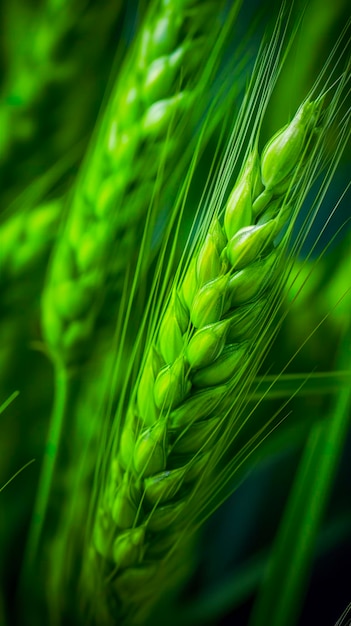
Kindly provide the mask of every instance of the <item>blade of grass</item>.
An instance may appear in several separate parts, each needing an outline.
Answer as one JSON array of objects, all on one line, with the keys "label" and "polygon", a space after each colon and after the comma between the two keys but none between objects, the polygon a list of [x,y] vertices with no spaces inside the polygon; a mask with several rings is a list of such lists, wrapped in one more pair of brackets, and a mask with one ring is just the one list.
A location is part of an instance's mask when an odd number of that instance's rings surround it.
[{"label": "blade of grass", "polygon": [[251,397],[253,400],[262,398],[267,400],[292,397],[291,396],[296,393],[300,396],[325,395],[337,393],[349,385],[351,371],[344,371],[322,372],[311,374],[304,373],[283,375],[279,377],[272,375],[257,377],[255,383],[255,390]]},{"label": "blade of grass", "polygon": [[16,478],[19,474],[34,462],[35,462],[35,459],[32,459],[29,461],[24,465],[13,475],[11,477],[5,484],[0,487],[0,493]]},{"label": "blade of grass", "polygon": [[[249,622],[250,626],[294,626],[298,620],[312,565],[317,535],[334,481],[348,426],[351,401],[351,383],[337,394],[331,408],[330,419],[314,425],[307,441],[288,502],[280,526],[264,578]],[[350,366],[351,346],[351,327],[345,333],[340,349],[338,369],[345,370]]]},{"label": "blade of grass", "polygon": [[13,400],[17,398],[19,394],[19,391],[14,391],[0,406],[0,415],[13,401]]},{"label": "blade of grass", "polygon": [[[44,521],[44,512],[46,508],[49,496],[58,450],[59,442],[63,424],[62,419],[64,408],[69,400],[68,395],[68,381],[65,370],[62,367],[58,372],[56,382],[57,389],[56,390],[53,418],[50,424],[47,443],[46,444],[43,459],[43,470],[40,476],[39,486],[37,492],[32,521],[29,533],[24,562],[23,577],[28,567],[32,565],[36,554]],[[72,395],[75,393],[75,384],[69,390]]]}]

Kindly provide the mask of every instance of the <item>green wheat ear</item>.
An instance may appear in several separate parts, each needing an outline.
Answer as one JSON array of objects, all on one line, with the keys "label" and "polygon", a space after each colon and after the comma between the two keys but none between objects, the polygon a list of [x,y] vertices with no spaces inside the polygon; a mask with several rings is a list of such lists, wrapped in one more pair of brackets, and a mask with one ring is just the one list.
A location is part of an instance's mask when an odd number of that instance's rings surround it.
[{"label": "green wheat ear", "polygon": [[[129,61],[123,69],[116,85],[74,194],[66,228],[55,252],[43,298],[43,328],[46,341],[55,361],[71,368],[79,366],[89,353],[91,339],[96,333],[102,309],[106,304],[106,278],[117,286],[122,283],[126,269],[133,259],[151,205],[160,181],[159,167],[164,167],[163,179],[167,180],[173,161],[179,159],[184,146],[182,133],[186,132],[186,120],[193,115],[194,103],[201,93],[201,76],[205,51],[209,53],[218,29],[217,18],[220,8],[209,2],[203,3],[201,11],[205,13],[206,19],[200,19],[192,2],[173,3],[159,1],[154,4]],[[118,260],[111,264],[111,257],[118,244]]]},{"label": "green wheat ear", "polygon": [[[156,331],[146,352],[124,420],[118,414],[118,441],[112,443],[112,456],[104,487],[100,492],[84,573],[86,587],[100,586],[94,575],[111,578],[111,582],[104,594],[111,605],[117,613],[129,624],[142,622],[150,608],[151,598],[156,602],[159,588],[171,587],[183,570],[179,555],[172,559],[172,550],[187,534],[191,536],[196,507],[203,497],[204,479],[212,481],[218,453],[230,430],[227,415],[245,375],[253,365],[257,338],[269,311],[269,303],[275,293],[287,238],[280,235],[292,216],[288,204],[308,162],[307,147],[312,160],[315,156],[316,129],[319,124],[322,101],[305,101],[287,127],[278,132],[259,155],[255,147],[249,155],[221,215],[212,219],[188,261],[185,271],[172,287],[168,303],[156,325]],[[98,614],[104,601],[98,594]]]},{"label": "green wheat ear", "polygon": [[[247,382],[257,370],[267,338],[265,325],[271,323],[290,264],[287,249],[292,224],[322,164],[327,133],[346,84],[341,79],[342,87],[335,89],[335,98],[327,108],[324,96],[304,102],[291,122],[270,140],[259,156],[256,135],[251,142],[252,148],[224,208],[203,219],[196,245],[189,251],[183,272],[179,273],[168,294],[168,303],[156,320],[152,320],[150,338],[128,403],[121,402],[108,446],[101,451],[101,463],[97,475],[97,497],[93,496],[91,538],[88,542],[82,580],[83,594],[96,590],[86,602],[109,623],[118,616],[127,623],[143,623],[152,603],[182,576],[182,540],[187,541],[198,524],[220,501],[223,485],[237,469],[233,463],[226,464],[225,454],[245,422],[243,411]],[[344,147],[349,119],[345,118],[340,128],[335,166]],[[330,182],[330,172],[324,182],[324,190]],[[101,579],[109,581],[106,586],[99,584]]]}]

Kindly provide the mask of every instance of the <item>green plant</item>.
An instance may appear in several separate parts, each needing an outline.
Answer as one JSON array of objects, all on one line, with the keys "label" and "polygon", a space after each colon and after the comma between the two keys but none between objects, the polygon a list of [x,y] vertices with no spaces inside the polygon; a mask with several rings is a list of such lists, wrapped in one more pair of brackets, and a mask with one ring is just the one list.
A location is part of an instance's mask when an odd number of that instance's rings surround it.
[{"label": "green plant", "polygon": [[[117,59],[98,123],[76,181],[71,186],[69,164],[80,160],[61,151],[56,173],[41,177],[24,193],[19,182],[17,200],[2,215],[3,316],[2,395],[17,387],[21,395],[2,425],[6,436],[11,434],[11,415],[34,457],[45,456],[40,477],[31,483],[37,490],[15,504],[15,482],[0,493],[9,512],[2,534],[15,537],[22,522],[32,516],[19,589],[23,611],[4,606],[4,619],[32,623],[113,624],[117,618],[126,624],[169,621],[205,624],[250,592],[236,575],[229,596],[209,612],[193,605],[179,609],[179,595],[187,580],[196,579],[196,552],[204,523],[235,492],[250,470],[292,446],[307,448],[274,545],[271,537],[263,539],[272,553],[261,559],[253,536],[250,541],[259,565],[241,579],[261,588],[251,623],[297,624],[317,539],[348,429],[349,395],[346,316],[348,308],[347,237],[342,244],[345,255],[329,253],[333,240],[346,232],[346,219],[323,240],[323,233],[349,190],[347,181],[337,191],[336,181],[348,157],[350,64],[348,26],[339,30],[318,69],[310,60],[300,78],[292,75],[294,47],[312,31],[310,10],[299,24],[296,6],[276,12],[253,62],[250,34],[260,31],[257,22],[238,44],[240,16],[238,3],[155,0],[142,19],[123,64]],[[10,475],[24,462],[18,436],[11,436],[0,474]],[[285,100],[287,73],[298,93],[295,118]],[[316,33],[321,37],[337,23],[336,10]],[[45,450],[42,444],[52,398],[54,406]],[[318,234],[312,232],[326,206],[330,213]],[[301,576],[297,581],[293,545],[299,546]],[[66,85],[78,111],[84,98]],[[2,573],[6,587],[7,546],[3,544]],[[289,124],[278,132],[276,111]],[[1,196],[13,200],[13,181]],[[40,330],[38,296],[42,291],[42,326]],[[21,305],[31,312],[27,320],[18,313]],[[302,543],[310,519],[308,542]],[[327,194],[336,188],[332,201]]]},{"label": "green plant", "polygon": [[293,120],[268,143],[259,160],[255,147],[248,158],[227,202],[221,224],[217,217],[206,216],[199,241],[186,264],[188,268],[170,289],[167,308],[151,323],[157,332],[151,336],[137,384],[124,417],[120,406],[116,417],[117,445],[111,442],[111,466],[98,499],[97,519],[94,525],[94,547],[97,553],[95,565],[89,558],[86,570],[87,579],[96,571],[91,588],[97,588],[111,570],[113,589],[122,604],[121,610],[127,623],[141,623],[144,618],[144,605],[157,600],[157,590],[167,583],[172,587],[174,571],[184,567],[178,555],[173,556],[181,540],[192,535],[192,526],[205,502],[212,500],[217,482],[216,474],[225,451],[242,427],[240,403],[246,393],[248,372],[253,376],[259,363],[258,350],[262,350],[262,331],[272,316],[273,303],[278,296],[277,278],[284,276],[284,249],[289,237],[280,235],[292,212],[299,209],[298,183],[307,191],[302,169],[316,160],[316,147],[306,156],[311,138],[318,127],[321,103],[305,102]]}]

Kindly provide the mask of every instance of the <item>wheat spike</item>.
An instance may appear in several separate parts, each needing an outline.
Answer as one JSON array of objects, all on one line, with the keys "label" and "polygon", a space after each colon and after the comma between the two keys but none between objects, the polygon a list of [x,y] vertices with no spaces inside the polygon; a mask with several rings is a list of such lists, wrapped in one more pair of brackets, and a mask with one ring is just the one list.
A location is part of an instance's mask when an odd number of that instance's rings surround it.
[{"label": "wheat spike", "polygon": [[[278,237],[291,214],[286,208],[287,190],[293,186],[308,144],[312,140],[319,119],[320,102],[305,102],[289,125],[267,144],[260,159],[255,149],[249,156],[224,209],[224,219],[214,218],[183,278],[175,285],[145,360],[121,431],[118,449],[113,457],[107,484],[101,496],[94,525],[93,544],[97,563],[104,562],[107,570],[113,572],[112,597],[116,596],[128,623],[138,623],[149,589],[157,596],[157,576],[168,577],[171,585],[179,573],[173,561],[165,558],[187,521],[187,507],[199,479],[225,430],[225,415],[234,393],[238,373],[245,371],[257,332],[257,318],[261,313],[277,275],[275,269],[286,239]],[[279,164],[278,172],[268,176],[270,163]]]},{"label": "wheat spike", "polygon": [[134,254],[152,197],[157,187],[160,154],[166,166],[171,156],[173,160],[183,145],[180,123],[184,122],[199,91],[197,84],[203,61],[204,50],[209,50],[217,30],[212,26],[220,7],[210,2],[203,3],[200,16],[195,10],[194,2],[189,0],[179,3],[159,0],[153,7],[144,27],[134,55],[123,71],[111,99],[100,130],[75,192],[66,228],[55,253],[43,300],[43,324],[46,341],[55,360],[68,364],[78,364],[86,355],[90,339],[94,334],[105,298],[105,286],[113,247],[118,245],[118,263],[113,266],[114,289],[121,283],[126,269]]}]

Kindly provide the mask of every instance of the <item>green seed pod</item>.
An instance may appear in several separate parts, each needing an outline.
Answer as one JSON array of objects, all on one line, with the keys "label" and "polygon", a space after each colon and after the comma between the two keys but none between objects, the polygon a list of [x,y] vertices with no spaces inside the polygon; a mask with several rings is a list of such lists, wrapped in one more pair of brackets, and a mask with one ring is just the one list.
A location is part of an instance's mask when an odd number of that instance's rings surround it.
[{"label": "green seed pod", "polygon": [[267,223],[270,219],[275,223],[274,234],[273,233],[274,238],[278,236],[281,231],[286,225],[289,221],[292,215],[293,210],[292,206],[288,204],[281,206],[282,202],[278,200],[278,201],[271,203],[264,212],[259,219],[257,223],[258,225]]},{"label": "green seed pod", "polygon": [[164,422],[158,421],[151,427],[143,431],[139,436],[135,445],[134,454],[134,469],[138,476],[145,477],[152,475],[165,469],[166,465],[166,442],[167,428]]},{"label": "green seed pod", "polygon": [[135,444],[137,437],[137,420],[134,415],[134,414],[131,410],[127,416],[126,421],[123,426],[120,439],[118,453],[118,459],[120,464],[124,470],[128,470],[132,466]]},{"label": "green seed pod", "polygon": [[260,158],[258,153],[257,148],[254,148],[252,156],[253,162],[254,164],[252,170],[252,199],[253,201],[261,195],[264,190],[264,186],[262,182],[261,175],[261,165]]},{"label": "green seed pod", "polygon": [[196,260],[193,258],[185,274],[185,276],[181,286],[180,297],[184,304],[190,312],[194,297],[196,293],[198,288],[196,274]]},{"label": "green seed pod", "polygon": [[199,287],[219,276],[221,263],[214,237],[209,233],[208,233],[197,257],[196,264],[196,269],[197,283]]},{"label": "green seed pod", "polygon": [[168,51],[174,49],[176,44],[179,26],[179,20],[177,17],[176,13],[172,7],[169,7],[168,11],[164,13],[164,16],[160,18],[152,27],[152,34],[149,41],[148,50],[148,58],[156,58],[168,53]]},{"label": "green seed pod", "polygon": [[158,101],[168,96],[177,71],[184,57],[185,47],[181,46],[175,50],[172,54],[155,59],[148,68],[143,87],[142,93],[144,101],[148,104]]},{"label": "green seed pod", "polygon": [[146,500],[153,505],[157,505],[173,498],[179,490],[181,488],[186,470],[183,468],[166,471],[146,478],[144,482],[144,492]]},{"label": "green seed pod", "polygon": [[154,388],[156,377],[164,363],[155,348],[151,345],[145,364],[143,368],[141,377],[137,391],[137,406],[141,417],[144,423],[151,426],[157,419],[158,415],[158,411],[156,407],[152,391]]},{"label": "green seed pod", "polygon": [[[106,220],[106,218],[111,216],[113,210],[117,208],[116,203],[125,192],[130,177],[128,172],[128,168],[122,166],[117,173],[103,180],[99,188],[99,192],[96,197],[95,212],[96,217],[102,220]],[[107,225],[111,228],[110,224]]]},{"label": "green seed pod", "polygon": [[112,502],[111,511],[112,519],[119,528],[126,529],[133,527],[137,516],[137,506],[131,501],[130,490],[127,481],[127,475],[126,473],[124,481],[119,487]]},{"label": "green seed pod", "polygon": [[[67,230],[67,238],[60,247],[60,257],[62,253],[63,247],[68,248],[72,247],[75,251],[78,249],[83,236],[86,231],[86,223],[83,223],[80,214],[72,214],[69,220]],[[60,263],[61,266],[63,264],[63,260]],[[57,272],[60,270],[57,268]]]},{"label": "green seed pod", "polygon": [[239,369],[243,361],[244,356],[247,349],[247,345],[239,344],[226,346],[221,355],[210,365],[196,372],[192,378],[194,386],[199,387],[207,387],[225,383],[230,380]]},{"label": "green seed pod", "polygon": [[170,365],[163,368],[159,373],[155,382],[154,389],[154,398],[156,406],[163,411],[173,408],[183,400],[189,390],[189,385],[185,378],[185,368],[184,357],[180,357]]},{"label": "green seed pod", "polygon": [[124,472],[120,463],[120,459],[119,456],[112,459],[111,464],[110,472],[111,484],[116,488],[123,480]]},{"label": "green seed pod", "polygon": [[[47,237],[50,232],[51,228],[57,224],[58,217],[62,208],[62,199],[56,199],[45,203],[39,207],[39,209],[29,213],[27,217],[27,230],[33,233],[33,236],[40,237],[40,239]],[[50,233],[48,238],[51,239]]]},{"label": "green seed pod", "polygon": [[220,256],[223,250],[226,245],[227,241],[220,223],[217,217],[213,218],[213,219],[209,229],[209,232],[216,246],[217,251]]},{"label": "green seed pod", "polygon": [[[273,219],[277,216],[284,202],[284,198],[280,196],[272,200],[272,196],[271,192],[264,191],[262,196],[266,194],[266,198],[271,197],[267,204],[263,209],[256,212],[254,203],[253,210],[256,225],[264,224]],[[260,197],[259,195],[257,202],[259,201]]]},{"label": "green seed pod", "polygon": [[228,390],[227,386],[223,385],[212,389],[193,394],[175,410],[170,413],[170,427],[176,430],[180,430],[185,428],[194,422],[203,419],[208,418],[214,410],[218,410],[219,405],[226,397]]},{"label": "green seed pod", "polygon": [[189,100],[189,94],[184,91],[175,95],[170,98],[159,101],[150,106],[143,117],[141,124],[142,134],[150,139],[150,136],[155,138],[160,135],[164,135],[167,131],[167,129],[170,124],[179,113],[185,109]]},{"label": "green seed pod", "polygon": [[204,285],[196,294],[193,301],[190,314],[191,321],[195,328],[200,328],[206,325],[214,323],[220,320],[222,314],[224,309],[227,289],[228,285],[228,276],[219,276],[219,277]]},{"label": "green seed pod", "polygon": [[188,329],[190,321],[188,313],[176,291],[174,291],[172,298],[172,306],[182,334],[184,334]]},{"label": "green seed pod", "polygon": [[228,330],[227,339],[227,343],[237,343],[237,342],[250,339],[263,313],[264,309],[267,305],[266,299],[262,298],[256,302],[246,305],[241,306],[230,316],[230,325]]},{"label": "green seed pod", "polygon": [[293,170],[302,159],[306,148],[306,136],[312,130],[317,118],[317,106],[315,102],[305,102],[299,109],[292,121],[282,129],[278,131],[265,147],[262,154],[261,163],[261,170],[262,180],[267,190],[274,189],[281,185],[282,182],[287,180]]},{"label": "green seed pod", "polygon": [[273,196],[273,192],[265,189],[256,199],[252,207],[252,212],[255,219],[265,210],[267,206],[271,201]]},{"label": "green seed pod", "polygon": [[252,204],[253,182],[253,171],[258,168],[256,153],[252,153],[247,160],[245,165],[230,195],[226,205],[224,219],[224,227],[227,238],[230,240],[240,228],[251,224],[252,218]]},{"label": "green seed pod", "polygon": [[231,306],[238,306],[247,303],[261,295],[268,284],[273,275],[273,266],[276,260],[276,255],[273,251],[267,258],[252,264],[236,273],[232,277],[229,282],[228,289],[228,294],[230,294],[231,302]]},{"label": "green seed pod", "polygon": [[215,433],[220,423],[220,418],[214,417],[193,424],[188,428],[185,429],[176,440],[172,448],[172,454],[194,454],[200,450],[206,450],[208,446],[213,446],[215,440],[215,436],[210,436]]},{"label": "green seed pod", "polygon": [[185,507],[186,503],[185,501],[180,501],[175,504],[171,504],[163,506],[157,507],[153,510],[150,516],[147,520],[147,525],[148,529],[154,532],[158,532],[166,529],[173,523],[176,521],[178,525],[180,521],[179,518]]},{"label": "green seed pod", "polygon": [[144,546],[145,530],[143,527],[135,527],[137,528],[130,529],[118,535],[113,544],[112,551],[113,559],[118,569],[130,567],[137,564],[141,560]]},{"label": "green seed pod", "polygon": [[167,309],[165,314],[163,317],[158,336],[158,340],[160,352],[166,363],[170,365],[179,357],[182,352],[184,344],[181,329],[179,325],[178,320],[173,307],[170,305]]},{"label": "green seed pod", "polygon": [[112,529],[113,525],[112,523],[111,516],[102,508],[100,508],[97,513],[96,519],[93,532],[93,540],[94,546],[97,552],[104,558],[110,558],[112,539],[111,541],[112,533]]},{"label": "green seed pod", "polygon": [[116,112],[115,114],[111,114],[112,121],[108,135],[108,149],[113,150],[116,144],[116,139],[120,128],[131,128],[140,118],[140,109],[141,105],[140,98],[140,90],[135,86],[133,78],[124,76],[124,79],[120,81],[121,87],[116,93],[115,97],[111,104],[111,111]]},{"label": "green seed pod", "polygon": [[[76,257],[78,267],[80,271],[85,273],[96,267],[103,266],[106,261],[106,256],[108,248],[107,224],[102,223],[95,226],[93,230],[87,230],[81,238],[80,246],[78,247]],[[105,245],[101,245],[103,241]]]},{"label": "green seed pod", "polygon": [[231,239],[228,244],[226,253],[231,264],[234,269],[240,269],[256,260],[273,241],[276,227],[276,223],[272,220],[264,224],[245,227],[239,230]]},{"label": "green seed pod", "polygon": [[226,339],[226,333],[230,322],[226,320],[205,326],[196,332],[191,339],[186,349],[186,357],[191,367],[196,369],[197,368],[206,366],[219,356],[224,346]]},{"label": "green seed pod", "polygon": [[140,142],[140,127],[138,123],[133,126],[129,126],[125,133],[114,121],[115,126],[113,126],[115,133],[114,139],[112,142],[112,128],[110,132],[110,140],[107,154],[110,166],[109,170],[115,173],[106,179],[106,183],[102,185],[101,190],[96,195],[98,202],[96,206],[96,212],[99,217],[107,215],[108,211],[102,207],[107,207],[114,208],[109,201],[111,197],[117,198],[127,186],[129,180],[131,180],[133,173],[132,167]]},{"label": "green seed pod", "polygon": [[77,285],[77,283],[73,281],[66,281],[56,286],[54,296],[56,309],[61,317],[67,320],[73,320],[82,316],[87,312],[92,303],[93,292],[92,288],[87,285]]},{"label": "green seed pod", "polygon": [[61,336],[61,349],[65,356],[67,363],[75,359],[77,354],[82,354],[82,350],[88,352],[87,340],[91,335],[93,324],[93,319],[91,315],[90,316],[73,322],[65,329]]}]

